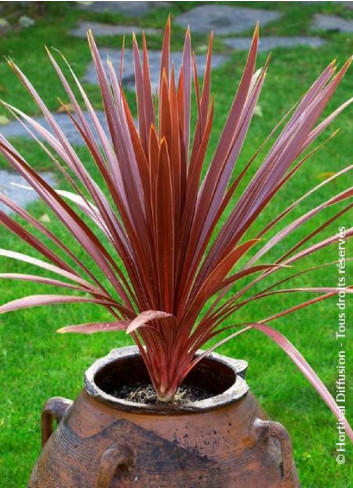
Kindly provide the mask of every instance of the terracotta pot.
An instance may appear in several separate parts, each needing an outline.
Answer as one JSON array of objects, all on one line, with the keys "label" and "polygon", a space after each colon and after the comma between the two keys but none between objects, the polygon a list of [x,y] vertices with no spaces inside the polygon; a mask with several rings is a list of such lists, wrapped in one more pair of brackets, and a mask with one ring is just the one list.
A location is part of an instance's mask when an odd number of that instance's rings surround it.
[{"label": "terracotta pot", "polygon": [[[269,420],[250,391],[244,379],[247,363],[214,354],[202,360],[185,381],[190,384],[206,386],[214,396],[208,399],[178,406],[166,406],[139,404],[116,398],[109,394],[120,383],[147,380],[147,374],[137,349],[131,347],[114,350],[106,357],[97,361],[86,372],[84,388],[75,402],[59,398],[52,398],[45,405],[42,414],[43,451],[32,472],[28,487],[300,487],[292,455],[291,441],[285,427]],[[58,428],[52,433],[55,418],[58,422]]]}]

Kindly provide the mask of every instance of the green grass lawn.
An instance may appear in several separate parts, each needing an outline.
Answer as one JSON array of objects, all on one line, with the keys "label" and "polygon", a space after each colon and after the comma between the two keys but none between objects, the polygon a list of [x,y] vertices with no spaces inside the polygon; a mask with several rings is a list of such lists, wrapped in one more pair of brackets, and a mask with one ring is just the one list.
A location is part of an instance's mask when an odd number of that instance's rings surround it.
[{"label": "green grass lawn", "polygon": [[[98,334],[93,336],[59,335],[54,333],[61,326],[107,319],[106,312],[98,306],[80,305],[65,305],[21,311],[2,316],[0,322],[0,384],[2,404],[0,414],[0,483],[2,487],[25,487],[33,464],[40,452],[40,411],[44,401],[53,396],[75,397],[81,388],[84,370],[97,358],[104,355],[112,348],[129,344],[131,340],[123,333]],[[337,439],[336,420],[313,389],[281,350],[258,332],[252,331],[219,349],[220,353],[249,360],[248,383],[272,419],[279,421],[286,426],[292,437],[296,462],[303,487],[352,487],[353,473],[353,450],[347,438],[346,464],[337,465],[335,447]],[[0,97],[31,114],[36,114],[34,105],[5,62],[3,56],[10,56],[25,72],[53,111],[58,108],[57,96],[64,97],[63,92],[43,49],[44,43],[60,49],[71,62],[78,75],[82,76],[90,59],[86,41],[69,37],[67,31],[79,18],[93,19],[92,14],[74,11],[66,4],[53,2],[45,19],[38,19],[35,27],[0,37]],[[342,64],[353,52],[353,35],[330,33],[321,35],[328,41],[323,47],[315,48],[275,49],[260,102],[263,115],[254,118],[248,139],[239,161],[239,169],[248,160],[275,124],[334,57]],[[323,302],[273,323],[297,346],[331,391],[335,391],[339,345],[335,337],[338,311],[334,300]],[[321,142],[335,129],[341,128],[340,133],[307,162],[293,181],[287,185],[262,218],[262,223],[318,183],[325,172],[336,172],[353,162],[353,107],[347,109],[323,136]],[[342,5],[330,2],[305,6],[300,2],[246,2],[246,6],[283,10],[284,18],[261,29],[262,35],[309,35],[309,19],[317,10],[353,18],[353,11],[346,11]],[[210,150],[215,147],[247,54],[233,52],[228,63],[214,72],[212,90],[215,96],[215,124]],[[307,200],[289,216],[288,222],[333,195],[353,181],[351,173],[340,182],[331,183]],[[49,292],[49,287],[3,281],[1,285],[1,303],[26,295]],[[154,12],[141,19],[133,19],[133,24],[162,28],[169,10],[174,15],[201,2],[174,2],[173,7]],[[347,369],[347,417],[353,424],[353,359],[353,331],[348,327],[345,342]],[[282,296],[243,310],[241,320],[255,319],[261,305],[261,317],[293,304],[293,299]],[[37,170],[52,169],[50,161],[35,143],[18,140],[16,146]],[[315,275],[309,274],[293,282],[293,286],[336,286],[337,272],[334,266]],[[331,109],[353,96],[353,72],[351,68],[330,105]],[[319,255],[314,255],[303,264],[305,268],[337,259],[337,246],[332,246]],[[2,228],[0,232],[0,247],[25,252],[29,249]],[[33,268],[10,260],[0,259],[0,271],[33,272]],[[319,218],[304,226],[283,244],[284,249],[321,224]],[[195,52],[202,52],[207,42],[206,36],[194,35],[193,39]],[[45,213],[51,216],[42,203],[38,202],[28,208],[37,218]],[[95,20],[129,23],[132,19],[103,15],[95,15]],[[183,31],[174,27],[173,49],[182,48]],[[86,88],[97,108],[102,107],[96,86]],[[79,154],[94,176],[96,171],[84,149],[79,149]],[[121,38],[100,39],[99,44],[120,47]],[[85,260],[82,250],[65,233],[66,240],[78,256]],[[49,228],[64,237],[65,230],[52,218]],[[214,44],[217,52],[229,52],[219,36]],[[353,305],[347,298],[348,325],[352,326]],[[343,217],[341,224],[350,227],[353,216],[351,212]],[[328,237],[338,231],[338,222],[324,231]],[[156,36],[151,39],[150,47],[158,47],[162,40]],[[266,54],[259,53],[259,67],[265,62]],[[347,244],[347,253],[353,257],[352,244]],[[353,284],[353,269],[347,266],[347,270]],[[0,159],[0,168],[7,168],[5,161]],[[129,99],[134,105],[134,96],[130,93]]]}]

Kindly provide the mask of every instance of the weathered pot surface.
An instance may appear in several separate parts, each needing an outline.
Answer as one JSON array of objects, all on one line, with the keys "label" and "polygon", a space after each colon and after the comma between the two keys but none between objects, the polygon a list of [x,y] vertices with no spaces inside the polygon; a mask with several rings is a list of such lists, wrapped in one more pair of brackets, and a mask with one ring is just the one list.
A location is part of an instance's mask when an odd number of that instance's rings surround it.
[{"label": "weathered pot surface", "polygon": [[[211,394],[211,398],[180,405],[165,405],[141,404],[114,397],[110,394],[120,383],[149,380],[136,346],[114,350],[107,356],[95,362],[86,372],[84,388],[75,402],[60,398],[52,398],[45,405],[42,414],[42,428],[43,450],[32,472],[29,487],[300,487],[292,455],[291,441],[284,427],[268,419],[248,387],[244,379],[247,363],[214,354],[204,358],[187,378],[185,383],[207,387]],[[58,428],[53,432],[52,423],[55,418],[58,422]]]}]

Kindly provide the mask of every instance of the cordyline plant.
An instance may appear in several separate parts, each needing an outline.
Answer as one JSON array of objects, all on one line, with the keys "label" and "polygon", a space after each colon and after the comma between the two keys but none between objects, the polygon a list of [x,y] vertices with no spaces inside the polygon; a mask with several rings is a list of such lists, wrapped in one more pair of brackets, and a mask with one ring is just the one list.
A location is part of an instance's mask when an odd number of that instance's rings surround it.
[{"label": "cordyline plant", "polygon": [[[190,31],[186,32],[180,71],[170,66],[170,20],[168,20],[162,46],[159,89],[155,99],[152,90],[145,36],[141,56],[135,37],[133,43],[138,122],[137,128],[125,97],[121,82],[122,62],[118,73],[109,60],[103,64],[92,34],[87,34],[99,83],[108,129],[104,130],[83,88],[63,56],[87,111],[83,112],[73,91],[52,53],[48,50],[49,57],[75,110],[75,115],[67,112],[89,151],[104,181],[104,190],[96,183],[33,86],[16,65],[10,61],[10,65],[43,113],[50,126],[48,130],[16,108],[4,104],[31,132],[35,131],[47,144],[39,143],[73,188],[74,192],[54,190],[4,137],[0,137],[0,152],[37,193],[93,261],[102,274],[98,277],[65,243],[38,220],[2,194],[0,200],[64,253],[64,259],[18,222],[1,211],[1,223],[43,256],[44,260],[8,250],[1,250],[0,255],[26,262],[61,276],[62,280],[27,274],[1,274],[2,278],[26,280],[62,287],[85,295],[36,295],[15,300],[2,306],[0,313],[41,305],[64,303],[92,303],[104,306],[113,317],[112,322],[68,326],[59,331],[89,334],[102,331],[126,330],[137,344],[159,399],[170,402],[185,377],[204,355],[231,338],[251,329],[262,331],[280,346],[301,370],[342,423],[353,441],[353,433],[328,390],[305,360],[284,336],[268,325],[274,320],[338,294],[338,287],[281,288],[291,278],[331,264],[327,263],[295,273],[255,293],[254,288],[266,278],[337,241],[338,234],[312,244],[307,243],[352,207],[353,186],[341,192],[284,226],[267,241],[265,235],[305,199],[333,179],[348,172],[353,166],[347,167],[321,183],[291,204],[258,232],[251,227],[273,198],[299,169],[314,150],[306,151],[327,126],[352,100],[348,101],[319,123],[317,122],[348,68],[350,60],[335,74],[334,63],[329,64],[292,111],[281,121],[282,129],[250,182],[242,192],[239,187],[263,145],[243,168],[235,169],[267,72],[268,64],[255,71],[259,35],[256,27],[242,77],[214,154],[206,167],[206,155],[214,117],[214,108],[210,90],[212,35],[209,44],[201,91],[195,58],[192,54]],[[314,298],[252,323],[235,325],[235,332],[195,358],[195,353],[207,342],[230,328],[221,325],[228,317],[245,305],[270,295],[314,293]],[[321,211],[344,201],[346,206],[289,249],[273,263],[261,264],[260,258]],[[195,94],[196,114],[195,128],[190,127],[192,86]],[[231,288],[245,277],[251,278],[230,296]],[[261,247],[249,257],[250,250],[260,242]],[[82,211],[91,222],[90,227],[80,216]],[[345,232],[346,240],[353,235],[353,227]],[[345,287],[344,292],[352,294],[352,287]],[[272,132],[264,144],[270,140],[280,123]],[[101,241],[101,232],[105,235],[106,243]]]}]

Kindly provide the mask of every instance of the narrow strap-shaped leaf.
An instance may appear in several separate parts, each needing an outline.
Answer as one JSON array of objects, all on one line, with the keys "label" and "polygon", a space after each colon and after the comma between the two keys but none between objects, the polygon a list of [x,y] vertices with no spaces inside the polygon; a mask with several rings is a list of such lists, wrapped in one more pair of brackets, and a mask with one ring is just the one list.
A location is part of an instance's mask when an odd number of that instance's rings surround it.
[{"label": "narrow strap-shaped leaf", "polygon": [[132,321],[115,321],[113,322],[94,323],[90,323],[75,325],[71,325],[61,328],[56,332],[60,333],[67,333],[90,334],[104,332],[117,331],[126,330],[129,325]]},{"label": "narrow strap-shaped leaf", "polygon": [[82,287],[76,285],[50,278],[27,274],[15,273],[0,273],[0,279],[10,279],[24,281],[28,281],[36,283],[43,283],[43,284],[66,288],[74,290],[82,291],[88,293],[87,288]]},{"label": "narrow strap-shaped leaf", "polygon": [[149,128],[147,128],[145,109],[145,103],[144,96],[145,96],[143,72],[141,64],[140,55],[137,43],[136,37],[133,35],[133,52],[134,62],[135,80],[136,92],[137,110],[139,129],[139,133],[144,151],[147,153]]},{"label": "narrow strap-shaped leaf", "polygon": [[158,277],[160,300],[160,307],[169,312],[173,311],[174,291],[175,249],[174,205],[170,162],[166,140],[162,139],[159,156],[159,169],[157,181],[156,218],[156,227],[157,235],[156,248],[158,260],[157,264],[158,268]]},{"label": "narrow strap-shaped leaf", "polygon": [[47,305],[61,304],[70,303],[90,303],[116,307],[116,302],[108,302],[107,300],[101,299],[82,297],[76,296],[54,295],[32,295],[34,296],[29,296],[9,302],[1,306],[0,307],[0,314],[21,309],[40,306]]},{"label": "narrow strap-shaped leaf", "polygon": [[151,80],[147,48],[146,37],[143,32],[143,82],[144,104],[145,120],[147,135],[147,139],[149,136],[149,130],[152,124],[155,124],[155,117],[152,97]]},{"label": "narrow strap-shaped leaf", "polygon": [[129,325],[126,332],[130,334],[135,331],[149,322],[161,319],[169,319],[176,318],[172,314],[162,311],[154,311],[144,311],[137,316]]},{"label": "narrow strap-shaped leaf", "polygon": [[170,112],[173,119],[171,126],[171,144],[169,153],[171,161],[173,191],[175,231],[177,236],[177,240],[179,241],[180,235],[180,225],[182,210],[185,204],[185,195],[182,189],[182,175],[181,152],[182,141],[180,131],[180,123],[178,109],[177,91],[175,77],[175,70],[173,64],[171,74],[170,89],[169,93],[170,101]]},{"label": "narrow strap-shaped leaf", "polygon": [[353,431],[340,408],[337,405],[330,392],[315,372],[304,358],[298,351],[281,333],[265,324],[252,323],[251,326],[265,334],[281,347],[301,371],[307,379],[312,385],[331,410],[340,423],[344,425],[347,434],[353,443]]},{"label": "narrow strap-shaped leaf", "polygon": [[165,71],[167,82],[169,85],[169,80],[170,58],[170,48],[171,26],[171,18],[169,14],[164,32],[163,42],[161,55],[160,76],[160,88],[162,85],[162,81]]},{"label": "narrow strap-shaped leaf", "polygon": [[275,269],[282,268],[282,264],[266,264],[262,265],[257,265],[244,269],[244,268],[238,272],[234,274],[229,276],[216,286],[214,293],[215,293],[225,288],[229,289],[228,287],[233,285],[237,281],[252,274],[262,271]]},{"label": "narrow strap-shaped leaf", "polygon": [[103,219],[97,219],[97,215],[100,215],[99,210],[90,202],[85,200],[81,196],[65,190],[55,189],[56,193],[61,196],[69,200],[74,203],[95,223],[114,244],[114,241],[108,228]]},{"label": "narrow strap-shaped leaf", "polygon": [[189,171],[193,172],[193,165],[201,144],[206,127],[209,109],[210,96],[211,80],[212,53],[213,37],[213,31],[210,36],[208,49],[207,53],[202,92],[201,98],[199,94],[196,59],[194,57],[194,69],[195,89],[197,86],[198,112],[198,116],[195,128],[195,133],[190,162],[190,167]]},{"label": "narrow strap-shaped leaf", "polygon": [[303,148],[304,149],[310,145],[326,128],[342,111],[350,105],[352,104],[353,100],[353,98],[350,98],[322,121],[309,135],[308,139],[307,139]]},{"label": "narrow strap-shaped leaf", "polygon": [[191,53],[191,40],[190,29],[188,28],[186,32],[183,51],[182,62],[182,71],[180,72],[182,84],[178,86],[180,86],[182,92],[183,100],[183,123],[184,147],[186,158],[188,158],[189,150],[190,129],[191,109],[191,64],[192,60]]}]

